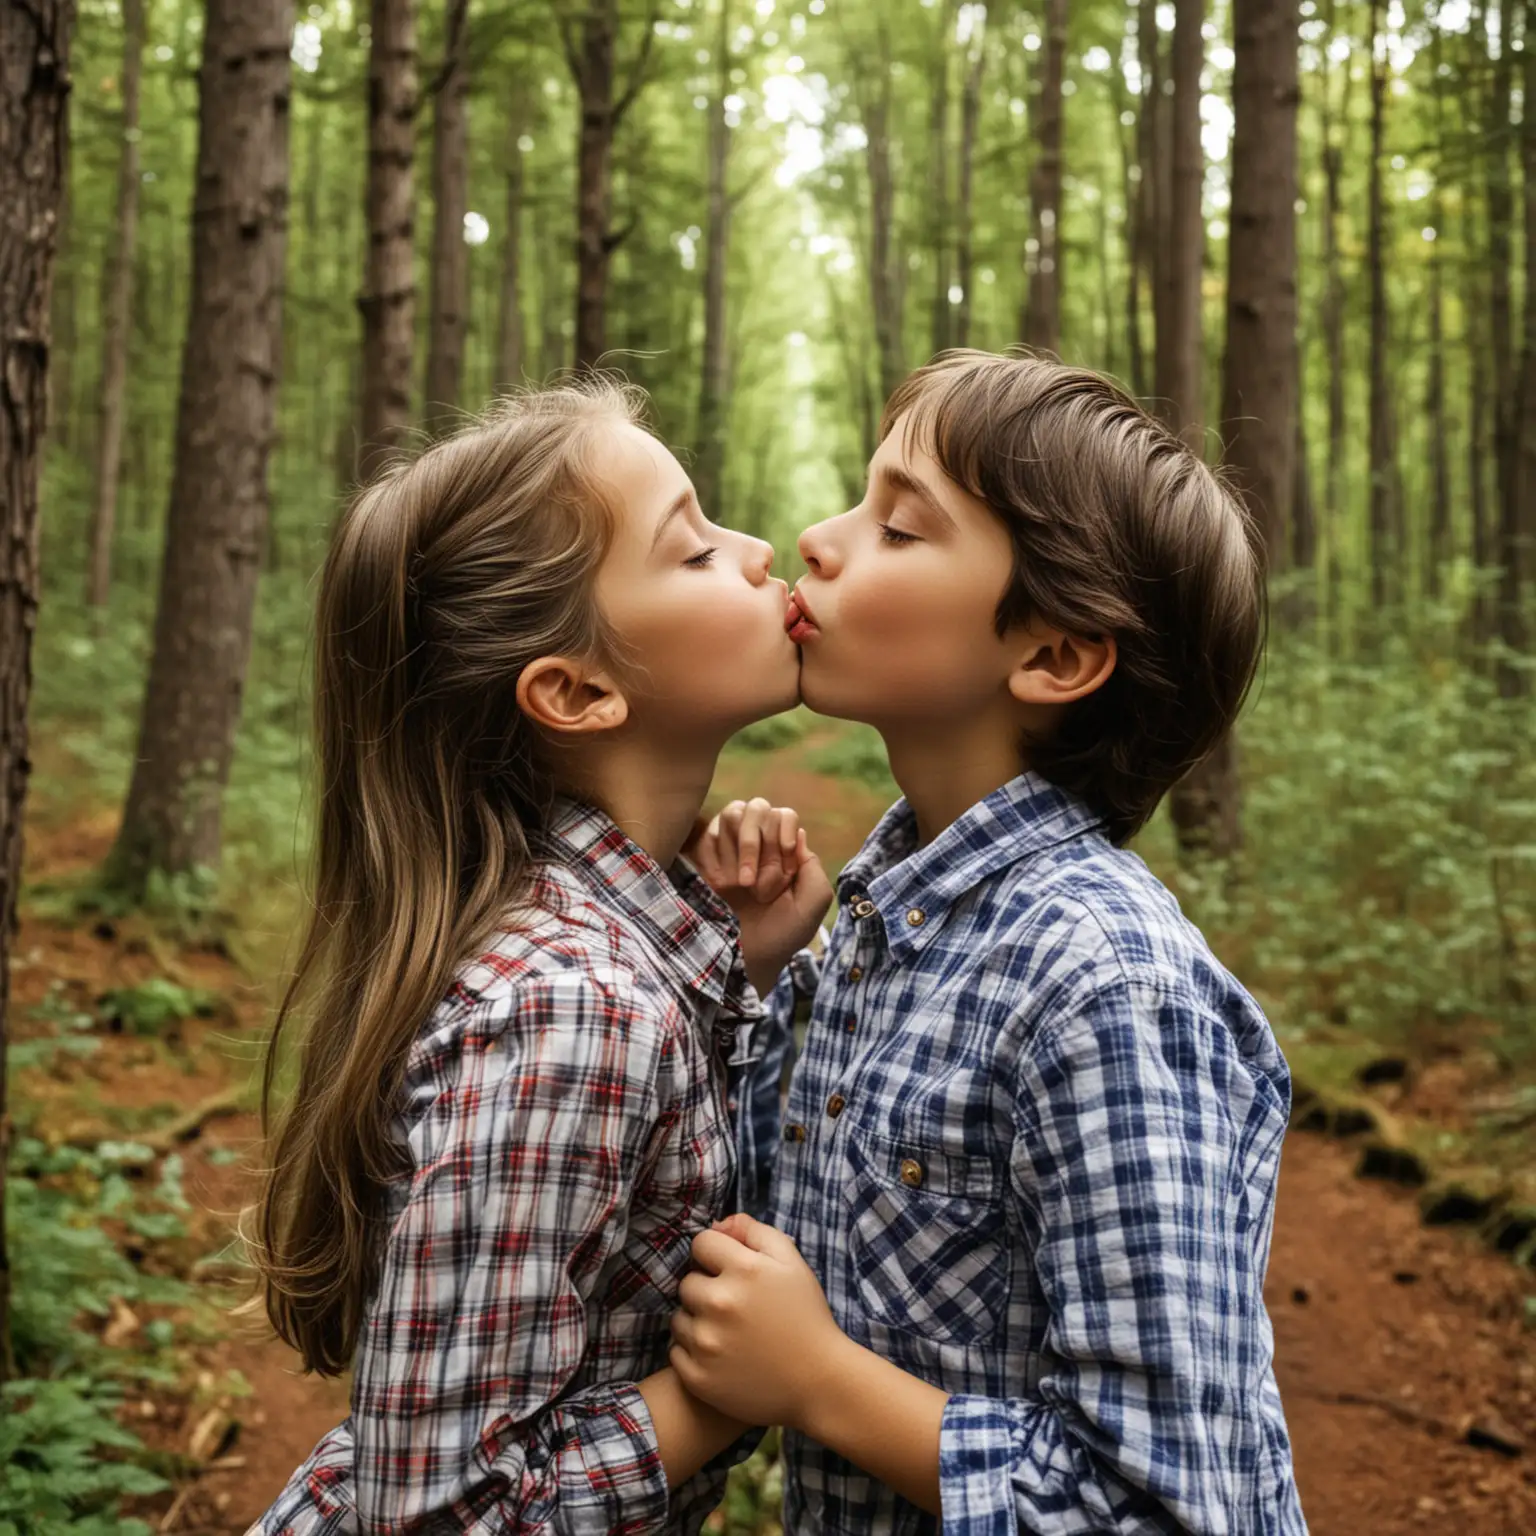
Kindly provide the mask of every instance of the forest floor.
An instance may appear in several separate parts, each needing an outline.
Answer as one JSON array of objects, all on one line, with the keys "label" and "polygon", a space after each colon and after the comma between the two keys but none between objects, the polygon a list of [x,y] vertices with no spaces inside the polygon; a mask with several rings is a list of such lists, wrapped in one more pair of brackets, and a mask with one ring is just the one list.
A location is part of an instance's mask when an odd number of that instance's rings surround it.
[{"label": "forest floor", "polygon": [[[1277,1369],[1294,1441],[1303,1504],[1315,1536],[1381,1536],[1453,1526],[1474,1536],[1514,1536],[1536,1530],[1536,1342],[1529,1299],[1536,1280],[1459,1229],[1424,1227],[1412,1193],[1354,1177],[1356,1152],[1342,1142],[1294,1132],[1287,1141],[1267,1295],[1275,1326]],[[220,955],[177,948],[134,923],[63,924],[26,913],[13,952],[14,1017],[22,1024],[50,994],[87,1009],[108,990],[162,976],[218,995],[217,1013],[150,1037],[104,1031],[97,1052],[20,1075],[15,1090],[37,1135],[58,1142],[153,1134],[197,1106],[213,1112],[178,1148],[183,1158],[187,1232],[172,1243],[141,1243],[137,1263],[193,1277],[203,1300],[178,1333],[176,1381],[129,1394],[124,1416],[148,1446],[193,1455],[203,1470],[138,1507],[157,1529],[185,1536],[233,1536],[259,1515],[312,1444],[346,1412],[345,1384],[302,1379],[290,1352],[227,1317],[229,1267],[192,1264],[227,1247],[236,1213],[253,1192],[260,1139],[251,1085],[271,1007],[267,990]],[[848,858],[883,805],[871,790],[803,768],[803,750],[725,762],[719,787],[726,795],[752,789],[800,809],[829,865]],[[105,816],[34,817],[27,848],[30,879],[56,879],[97,865],[114,828]],[[152,1318],[115,1308],[103,1326],[127,1344]]]}]

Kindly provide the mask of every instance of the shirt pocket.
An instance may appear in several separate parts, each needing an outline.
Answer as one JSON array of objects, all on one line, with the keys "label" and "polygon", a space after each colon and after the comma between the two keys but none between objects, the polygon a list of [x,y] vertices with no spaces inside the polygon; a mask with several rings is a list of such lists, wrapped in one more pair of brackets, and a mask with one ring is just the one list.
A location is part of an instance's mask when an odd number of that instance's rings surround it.
[{"label": "shirt pocket", "polygon": [[849,1205],[850,1259],[860,1303],[868,1318],[893,1329],[959,1345],[982,1342],[997,1330],[1006,1312],[1010,1274],[1002,1174],[989,1157],[942,1151],[854,1130],[849,1136],[846,1194]]}]

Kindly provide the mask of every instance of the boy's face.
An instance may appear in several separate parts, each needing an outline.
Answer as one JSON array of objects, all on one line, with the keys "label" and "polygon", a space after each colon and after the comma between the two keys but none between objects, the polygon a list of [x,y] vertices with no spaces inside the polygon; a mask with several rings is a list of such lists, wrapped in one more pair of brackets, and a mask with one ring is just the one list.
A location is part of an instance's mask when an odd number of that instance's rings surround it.
[{"label": "boy's face", "polygon": [[994,713],[1007,728],[1017,720],[1017,701],[1009,687],[1023,648],[1019,634],[997,635],[994,616],[1012,573],[1012,548],[1006,529],[988,507],[948,479],[930,453],[907,434],[905,418],[897,422],[871,460],[867,492],[859,507],[809,528],[798,543],[809,570],[795,591],[804,619],[790,629],[801,648],[801,689],[804,702],[815,711],[895,730],[916,724],[941,730],[948,719],[975,724],[980,713]]}]

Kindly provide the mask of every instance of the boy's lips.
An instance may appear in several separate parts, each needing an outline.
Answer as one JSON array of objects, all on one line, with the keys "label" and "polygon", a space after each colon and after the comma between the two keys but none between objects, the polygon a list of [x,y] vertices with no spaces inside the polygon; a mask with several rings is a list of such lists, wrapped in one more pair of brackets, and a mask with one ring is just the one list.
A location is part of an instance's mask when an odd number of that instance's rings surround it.
[{"label": "boy's lips", "polygon": [[797,644],[801,644],[819,632],[814,619],[797,591],[790,595],[785,621],[785,628],[791,639]]}]

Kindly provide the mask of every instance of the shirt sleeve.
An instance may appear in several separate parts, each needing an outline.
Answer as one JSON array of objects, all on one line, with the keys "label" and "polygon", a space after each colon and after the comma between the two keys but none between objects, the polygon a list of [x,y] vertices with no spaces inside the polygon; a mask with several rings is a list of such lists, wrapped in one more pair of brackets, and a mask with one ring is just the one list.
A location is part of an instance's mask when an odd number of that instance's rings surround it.
[{"label": "shirt sleeve", "polygon": [[1262,1295],[1279,1147],[1285,1122],[1284,1090],[1245,1064],[1226,1025],[1194,1005],[1118,982],[1100,989],[1026,1049],[1015,1092],[1011,1195],[1048,1309],[1043,1372],[1029,1394],[1004,1399],[959,1395],[946,1406],[941,1431],[941,1499],[945,1532],[988,1533],[1230,1533],[1291,1531],[1294,1490],[1282,1418],[1270,1411],[1272,1338]]},{"label": "shirt sleeve", "polygon": [[783,1084],[786,1068],[793,1063],[797,1011],[810,1005],[820,979],[820,959],[810,948],[798,951],[762,1003],[762,1016],[752,1025],[744,1062],[733,1095],[736,1101],[738,1156],[738,1203],[743,1210],[760,1219],[765,1216],[781,1132]]},{"label": "shirt sleeve", "polygon": [[473,1018],[442,1065],[436,1091],[411,1137],[416,1171],[384,1250],[379,1288],[360,1338],[353,1394],[357,1518],[362,1529],[383,1533],[450,1527],[468,1532],[647,1533],[663,1530],[669,1493],[649,1412],[633,1382],[567,1390],[587,1350],[587,1308],[598,1280],[624,1240],[629,1203],[659,1118],[664,1049],[662,1023],[650,1005],[575,975],[517,989],[513,1017]]}]

